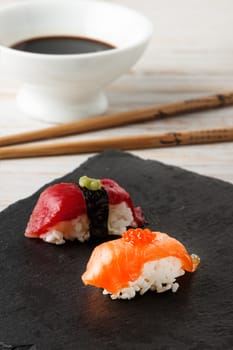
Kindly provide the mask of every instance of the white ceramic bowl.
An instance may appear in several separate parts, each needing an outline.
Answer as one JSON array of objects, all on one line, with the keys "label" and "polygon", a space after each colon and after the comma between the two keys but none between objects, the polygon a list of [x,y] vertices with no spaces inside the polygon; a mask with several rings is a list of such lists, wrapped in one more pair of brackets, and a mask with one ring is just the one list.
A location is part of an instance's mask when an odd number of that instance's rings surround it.
[{"label": "white ceramic bowl", "polygon": [[[104,113],[108,105],[106,97],[103,91],[104,87],[129,69],[141,56],[152,33],[152,25],[145,17],[135,11],[113,3],[91,0],[32,0],[13,4],[3,7],[0,11],[0,66],[10,79],[18,80],[23,84],[19,92],[17,98],[19,105],[24,112],[34,117],[53,122],[64,122],[82,118],[91,115]],[[29,53],[10,48],[13,44],[30,38],[51,35],[71,35],[92,38],[115,45],[115,49],[93,53],[62,55]]]}]

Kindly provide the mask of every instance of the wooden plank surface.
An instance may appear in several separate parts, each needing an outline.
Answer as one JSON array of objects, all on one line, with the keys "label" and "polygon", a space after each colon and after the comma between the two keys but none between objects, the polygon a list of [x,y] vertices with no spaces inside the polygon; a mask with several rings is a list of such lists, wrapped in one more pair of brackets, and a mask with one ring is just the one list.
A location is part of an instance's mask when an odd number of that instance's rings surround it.
[{"label": "wooden plank surface", "polygon": [[[143,2],[139,0],[119,0],[118,2],[136,9],[149,16],[154,23],[155,29],[150,45],[141,59],[133,69],[108,87],[107,92],[109,99],[109,112],[121,111],[139,107],[146,107],[152,104],[167,103],[194,97],[233,90],[233,31],[231,30],[233,21],[233,3],[229,0],[176,0],[172,2],[168,0],[158,1],[148,0]],[[91,155],[62,156],[61,157],[0,161],[0,211],[18,199],[28,196],[44,184],[57,177],[61,176],[77,167]],[[154,159],[206,175],[222,179],[233,183],[233,143],[192,146],[184,146],[176,148],[142,150],[133,152],[141,157]],[[107,135],[127,135],[190,130],[233,126],[233,107],[229,108],[173,118],[102,131],[66,138],[72,140],[103,137]],[[45,127],[50,124],[31,119],[21,113],[15,103],[15,95],[18,87],[15,82],[9,81],[1,74],[0,81],[0,135],[5,135],[13,133]],[[11,1],[1,0],[0,6]]]}]

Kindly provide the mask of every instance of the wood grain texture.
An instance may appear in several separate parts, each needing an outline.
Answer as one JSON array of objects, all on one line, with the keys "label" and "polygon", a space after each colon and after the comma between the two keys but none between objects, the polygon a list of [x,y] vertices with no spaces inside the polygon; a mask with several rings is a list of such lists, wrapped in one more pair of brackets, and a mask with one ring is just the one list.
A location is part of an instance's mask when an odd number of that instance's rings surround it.
[{"label": "wood grain texture", "polygon": [[[99,130],[103,130],[115,127],[128,125],[136,123],[140,123],[152,120],[162,119],[170,117],[184,114],[186,115],[192,112],[206,111],[206,110],[226,107],[233,104],[233,92],[224,93],[201,97],[194,99],[186,100],[168,104],[150,106],[146,108],[133,109],[129,111],[90,117],[85,119],[36,130],[27,132],[8,135],[0,137],[0,147],[4,146],[13,145],[41,140],[45,140],[64,136],[81,134],[87,132]],[[232,139],[226,138],[226,142]],[[10,152],[13,158],[15,154]],[[224,137],[220,138],[224,141]]]},{"label": "wood grain texture", "polygon": [[[109,107],[108,113],[118,112],[139,108],[146,108],[153,104],[164,104],[233,90],[233,3],[229,0],[176,0],[172,2],[168,0],[160,1],[118,0],[118,2],[136,9],[149,16],[154,24],[155,30],[149,46],[143,56],[133,69],[108,87]],[[45,157],[38,159],[23,159],[4,161],[0,161],[0,210],[16,200],[29,195],[44,184],[74,169],[92,154],[51,157]],[[233,183],[233,142],[207,145],[183,146],[179,148],[138,150],[133,152],[141,157],[154,159],[206,175],[219,178]],[[159,132],[163,133],[213,128],[224,128],[233,126],[233,108],[229,107],[223,110],[193,113],[188,116],[181,116],[131,125],[127,127],[119,127],[109,130],[92,132],[87,135],[71,136],[58,142],[84,140],[91,137],[95,139],[113,136],[123,136],[135,134],[146,135]],[[27,117],[20,112],[15,103],[15,94],[19,83],[9,81],[1,73],[0,80],[0,136],[27,131],[45,128],[51,125]],[[1,0],[0,6],[11,1],[13,0]],[[56,140],[50,142],[56,144]]]},{"label": "wood grain texture", "polygon": [[94,140],[90,139],[74,142],[65,142],[54,144],[47,144],[47,143],[35,145],[34,144],[10,146],[0,148],[0,159],[8,159],[44,157],[49,157],[63,155],[77,154],[79,155],[85,153],[101,152],[107,149],[126,150],[150,149],[161,148],[174,147],[186,145],[200,145],[222,142],[233,142],[233,127],[231,128],[212,129],[202,130],[198,130],[182,132],[172,132],[160,134],[136,135],[128,135],[123,137],[119,136],[103,138]]}]

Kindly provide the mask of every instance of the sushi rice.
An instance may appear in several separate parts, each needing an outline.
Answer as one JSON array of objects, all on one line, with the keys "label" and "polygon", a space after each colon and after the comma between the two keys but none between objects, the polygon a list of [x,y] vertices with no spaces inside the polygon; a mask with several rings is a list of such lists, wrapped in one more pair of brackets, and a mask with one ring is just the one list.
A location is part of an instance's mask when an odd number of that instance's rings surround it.
[{"label": "sushi rice", "polygon": [[134,298],[138,291],[141,296],[149,290],[155,291],[161,293],[170,290],[175,293],[178,290],[179,286],[178,282],[176,282],[176,278],[181,276],[185,274],[185,272],[182,268],[182,264],[181,260],[175,257],[170,256],[159,260],[156,260],[145,263],[142,271],[140,276],[137,280],[133,281],[129,281],[129,286],[120,290],[118,293],[114,294],[109,293],[106,289],[103,290],[103,294],[110,294],[112,299],[129,299]]},{"label": "sushi rice", "polygon": [[60,245],[65,243],[65,239],[68,240],[73,240],[77,239],[81,242],[83,242],[89,239],[90,235],[89,230],[89,223],[88,216],[86,215],[82,215],[74,219],[69,221],[65,221],[61,222],[47,231],[46,233],[40,235],[40,238],[44,240],[45,242]]},{"label": "sushi rice", "polygon": [[[40,235],[40,238],[44,240],[45,242],[60,245],[65,243],[65,240],[73,240],[77,239],[81,242],[87,241],[90,237],[89,224],[89,220],[87,215],[82,215],[70,221],[64,221],[51,228],[46,232]],[[127,206],[126,202],[122,202],[122,203],[114,205],[109,205],[108,226],[108,231],[109,235],[120,235],[126,230],[128,226],[134,227],[138,226],[134,220],[133,215],[131,209]]]}]

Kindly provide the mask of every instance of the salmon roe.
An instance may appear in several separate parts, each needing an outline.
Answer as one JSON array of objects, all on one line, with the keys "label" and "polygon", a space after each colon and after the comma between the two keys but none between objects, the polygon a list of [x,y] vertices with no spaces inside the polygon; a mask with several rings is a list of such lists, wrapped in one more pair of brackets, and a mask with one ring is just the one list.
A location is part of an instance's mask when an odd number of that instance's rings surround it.
[{"label": "salmon roe", "polygon": [[148,228],[144,229],[140,228],[136,228],[136,229],[131,228],[129,229],[123,233],[122,238],[124,241],[129,243],[133,245],[148,244],[152,242],[155,238],[156,234],[149,229]]}]

